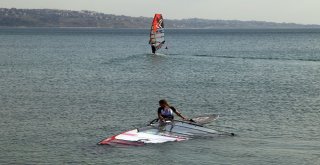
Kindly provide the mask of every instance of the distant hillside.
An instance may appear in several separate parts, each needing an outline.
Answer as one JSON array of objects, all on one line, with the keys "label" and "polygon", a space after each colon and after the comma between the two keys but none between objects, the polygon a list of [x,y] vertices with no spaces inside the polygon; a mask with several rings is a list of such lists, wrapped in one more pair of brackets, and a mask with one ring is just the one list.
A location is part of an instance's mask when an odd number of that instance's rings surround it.
[{"label": "distant hillside", "polygon": [[[92,27],[115,28],[149,28],[152,18],[150,17],[130,17],[128,16],[107,14],[90,11],[78,11],[64,10],[42,9],[17,9],[13,8],[9,9],[4,8],[0,8],[0,27]],[[217,29],[234,28],[320,28],[320,25],[305,25],[290,23],[278,23],[258,21],[248,21],[226,20],[210,20],[194,18],[193,19],[171,20],[165,20],[165,26],[168,28],[199,28],[206,29],[213,28]]]}]

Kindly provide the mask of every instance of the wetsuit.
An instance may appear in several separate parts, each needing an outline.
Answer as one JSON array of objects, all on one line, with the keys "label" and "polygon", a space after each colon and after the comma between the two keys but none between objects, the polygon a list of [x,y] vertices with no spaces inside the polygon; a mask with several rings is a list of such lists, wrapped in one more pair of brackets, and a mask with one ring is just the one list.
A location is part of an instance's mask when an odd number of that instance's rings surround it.
[{"label": "wetsuit", "polygon": [[177,111],[174,107],[170,106],[172,107],[166,108],[159,107],[158,110],[158,114],[159,114],[165,119],[169,120],[173,120],[174,118],[173,112],[174,113],[178,112]]},{"label": "wetsuit", "polygon": [[152,52],[154,55],[156,51],[156,47],[153,45],[151,45]]}]

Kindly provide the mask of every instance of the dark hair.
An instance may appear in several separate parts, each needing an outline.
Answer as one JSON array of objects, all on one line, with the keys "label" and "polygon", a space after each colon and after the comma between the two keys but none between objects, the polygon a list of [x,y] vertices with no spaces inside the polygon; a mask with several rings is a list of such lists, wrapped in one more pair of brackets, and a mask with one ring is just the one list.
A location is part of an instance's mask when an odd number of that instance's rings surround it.
[{"label": "dark hair", "polygon": [[164,99],[163,99],[159,101],[159,104],[163,104],[167,106],[170,106],[168,102]]}]

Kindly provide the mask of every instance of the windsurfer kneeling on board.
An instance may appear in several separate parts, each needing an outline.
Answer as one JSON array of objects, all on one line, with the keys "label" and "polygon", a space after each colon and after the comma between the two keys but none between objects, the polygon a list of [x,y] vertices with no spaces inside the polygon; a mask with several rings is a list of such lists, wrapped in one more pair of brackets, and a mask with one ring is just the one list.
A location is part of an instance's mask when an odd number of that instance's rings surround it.
[{"label": "windsurfer kneeling on board", "polygon": [[187,120],[187,118],[185,117],[178,111],[172,106],[170,106],[166,100],[161,100],[159,101],[159,105],[160,107],[158,109],[158,120],[159,118],[160,122],[164,122],[169,120],[169,121],[174,119],[173,113],[174,113],[178,116],[182,118],[183,120]]}]

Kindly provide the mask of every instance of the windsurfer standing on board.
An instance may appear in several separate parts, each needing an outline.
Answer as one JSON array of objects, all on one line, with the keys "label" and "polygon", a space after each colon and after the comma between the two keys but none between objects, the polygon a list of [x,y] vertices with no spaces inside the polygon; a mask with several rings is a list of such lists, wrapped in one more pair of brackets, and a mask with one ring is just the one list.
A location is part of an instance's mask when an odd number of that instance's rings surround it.
[{"label": "windsurfer standing on board", "polygon": [[152,43],[152,39],[150,39],[149,43],[151,46],[152,53],[155,54],[156,50],[156,46],[155,48],[153,41]]},{"label": "windsurfer standing on board", "polygon": [[156,48],[153,44],[152,46],[151,44],[152,54],[155,54],[156,50]]},{"label": "windsurfer standing on board", "polygon": [[158,109],[158,119],[162,122],[168,121],[169,119],[169,121],[174,119],[173,113],[174,113],[178,116],[182,118],[183,120],[187,120],[187,118],[185,117],[178,111],[172,106],[170,106],[166,100],[161,100],[159,101],[159,105],[160,107]]}]

